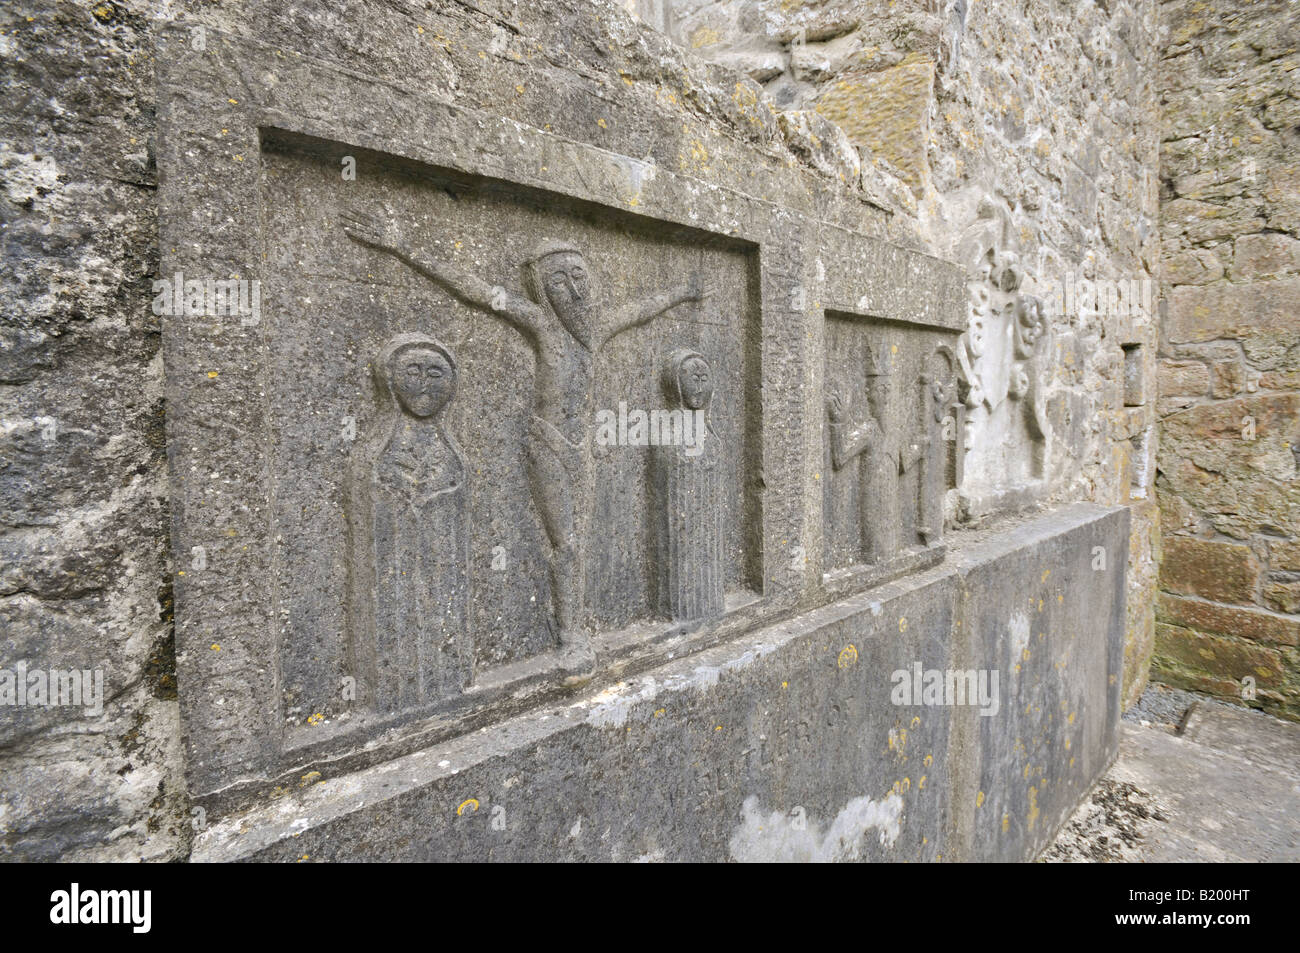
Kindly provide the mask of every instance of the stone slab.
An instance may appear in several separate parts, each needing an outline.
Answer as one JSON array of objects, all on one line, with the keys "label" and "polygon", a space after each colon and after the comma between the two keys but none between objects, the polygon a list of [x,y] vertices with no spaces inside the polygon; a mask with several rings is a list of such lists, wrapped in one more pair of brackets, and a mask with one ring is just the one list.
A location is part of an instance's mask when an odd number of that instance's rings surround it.
[{"label": "stone slab", "polygon": [[[944,564],[664,664],[624,681],[597,685],[585,694],[351,774],[307,773],[289,790],[237,815],[214,816],[195,842],[196,861],[848,860],[881,861],[1029,860],[1041,848],[1116,754],[1129,511],[1076,503],[1016,525],[955,535]],[[978,705],[903,705],[895,672],[909,672],[980,669],[1000,675],[997,712],[982,716]]]}]

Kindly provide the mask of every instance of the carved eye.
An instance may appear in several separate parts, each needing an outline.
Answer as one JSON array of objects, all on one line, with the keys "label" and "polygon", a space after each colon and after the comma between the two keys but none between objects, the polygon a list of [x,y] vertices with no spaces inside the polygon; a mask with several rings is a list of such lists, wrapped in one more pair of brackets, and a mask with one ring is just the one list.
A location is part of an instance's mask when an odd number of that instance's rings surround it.
[{"label": "carved eye", "polygon": [[585,279],[587,274],[584,268],[580,266],[575,266],[571,272],[571,276],[576,280]]}]

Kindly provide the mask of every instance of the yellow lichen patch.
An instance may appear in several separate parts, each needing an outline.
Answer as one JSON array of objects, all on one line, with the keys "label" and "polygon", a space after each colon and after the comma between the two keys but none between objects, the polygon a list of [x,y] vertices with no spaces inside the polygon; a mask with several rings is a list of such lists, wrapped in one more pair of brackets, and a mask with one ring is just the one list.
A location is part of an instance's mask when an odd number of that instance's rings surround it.
[{"label": "yellow lichen patch", "polygon": [[321,723],[324,719],[323,713],[317,712],[307,718],[307,724],[314,725]]},{"label": "yellow lichen patch", "polygon": [[1027,817],[1027,824],[1030,831],[1034,829],[1037,820],[1040,815],[1040,810],[1037,804],[1037,796],[1038,790],[1036,786],[1031,786],[1028,791],[1029,803],[1029,809]]},{"label": "yellow lichen patch", "polygon": [[976,804],[977,808],[982,807],[985,799],[985,794],[983,791],[979,791],[977,795]]},{"label": "yellow lichen patch", "polygon": [[1010,821],[1009,814],[1004,813],[1002,817],[1001,828],[1002,832],[1005,833],[1009,830],[1009,822]]},{"label": "yellow lichen patch", "polygon": [[219,651],[222,649],[218,643],[211,643],[210,649],[214,651]]},{"label": "yellow lichen patch", "polygon": [[743,83],[736,83],[733,95],[733,101],[742,109],[747,109],[752,108],[758,104],[758,96],[754,89]]},{"label": "yellow lichen patch", "polygon": [[305,787],[321,778],[321,772],[317,771],[312,771],[300,777],[300,787]]},{"label": "yellow lichen patch", "polygon": [[693,49],[698,49],[718,43],[721,39],[721,34],[717,31],[706,26],[700,26],[690,37],[690,44]]}]

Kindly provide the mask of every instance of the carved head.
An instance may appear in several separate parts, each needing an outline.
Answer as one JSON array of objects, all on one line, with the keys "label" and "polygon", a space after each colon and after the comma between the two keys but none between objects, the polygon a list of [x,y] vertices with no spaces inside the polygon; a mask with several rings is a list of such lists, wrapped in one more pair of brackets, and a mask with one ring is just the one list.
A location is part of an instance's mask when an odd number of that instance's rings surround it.
[{"label": "carved head", "polygon": [[707,360],[697,352],[683,348],[672,352],[665,366],[665,388],[671,400],[682,405],[686,410],[703,410],[709,406],[714,390],[713,374]]},{"label": "carved head", "polygon": [[375,367],[377,383],[407,414],[417,418],[428,418],[439,414],[454,397],[456,385],[456,363],[452,353],[432,338],[418,334],[402,334],[389,341]]},{"label": "carved head", "polygon": [[922,380],[930,390],[931,408],[935,421],[942,421],[956,397],[956,360],[950,348],[946,345],[941,345],[929,356]]},{"label": "carved head", "polygon": [[541,304],[547,304],[564,327],[585,346],[590,347],[594,339],[595,292],[586,260],[581,251],[569,245],[548,241],[541,244],[526,265],[527,278],[534,298]]}]

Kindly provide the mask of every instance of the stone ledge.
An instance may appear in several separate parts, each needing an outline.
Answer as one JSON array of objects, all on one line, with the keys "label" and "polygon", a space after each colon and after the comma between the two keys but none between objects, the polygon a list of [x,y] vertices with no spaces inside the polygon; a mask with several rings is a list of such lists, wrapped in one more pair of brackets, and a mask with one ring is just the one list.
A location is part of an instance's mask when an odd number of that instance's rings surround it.
[{"label": "stone ledge", "polygon": [[[1077,503],[1010,527],[957,537],[944,565],[790,619],[567,703],[532,712],[364,771],[322,781],[308,774],[297,792],[214,824],[196,839],[193,860],[263,860],[1029,860],[1038,852],[1115,755],[1124,628],[1128,510]],[[999,672],[998,712],[986,718],[973,706],[894,705],[892,672],[915,669]],[[1105,571],[1093,570],[1097,546],[1109,553]]]}]

